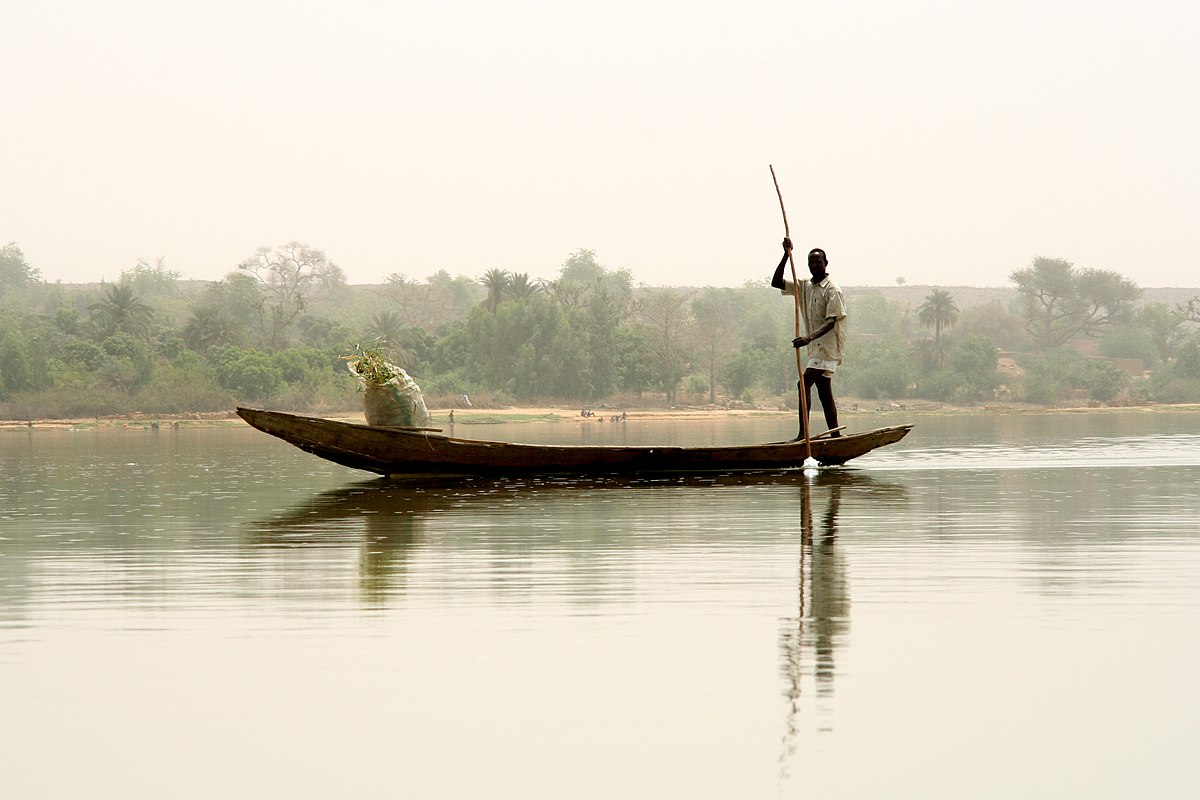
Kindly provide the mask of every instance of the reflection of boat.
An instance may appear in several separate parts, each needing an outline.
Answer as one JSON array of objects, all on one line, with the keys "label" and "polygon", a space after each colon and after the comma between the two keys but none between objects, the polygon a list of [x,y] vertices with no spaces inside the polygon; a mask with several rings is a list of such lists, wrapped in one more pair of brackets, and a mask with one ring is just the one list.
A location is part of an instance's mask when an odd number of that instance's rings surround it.
[{"label": "reflection of boat", "polygon": [[[282,513],[274,513],[249,524],[249,530],[263,542],[297,544],[319,540],[328,544],[344,534],[354,537],[360,523],[383,530],[406,525],[438,513],[484,505],[510,509],[538,509],[556,506],[563,499],[577,499],[583,491],[681,487],[708,489],[743,486],[777,486],[806,488],[811,484],[837,492],[844,488],[853,488],[859,498],[880,504],[904,497],[903,489],[859,471],[824,471],[811,475],[789,470],[757,473],[735,472],[653,477],[607,476],[573,477],[549,476],[512,481],[501,478],[429,478],[416,483],[372,479],[347,484],[317,494]],[[801,497],[801,508],[808,509],[807,500]],[[810,521],[801,528],[807,532]]]},{"label": "reflection of boat", "polygon": [[[243,535],[254,545],[314,553],[359,550],[359,583],[364,600],[381,605],[405,593],[411,560],[423,551],[424,557],[452,561],[466,553],[512,565],[539,551],[592,567],[572,570],[573,592],[582,598],[595,597],[605,569],[595,564],[607,560],[614,547],[629,551],[738,541],[756,545],[775,536],[752,525],[720,530],[707,523],[718,510],[755,504],[760,489],[781,489],[773,497],[794,497],[796,511],[806,511],[808,487],[848,492],[857,501],[873,509],[905,499],[903,487],[876,479],[867,471],[842,470],[790,471],[631,476],[626,475],[428,478],[419,481],[361,480],[317,493],[286,509],[277,509],[242,525]],[[662,521],[662,505],[700,510],[692,525],[673,514],[658,528],[635,524],[647,514]],[[810,526],[803,516],[795,531],[807,543]],[[500,571],[494,578],[500,587],[514,578],[512,571]],[[654,497],[647,507],[632,499]]]},{"label": "reflection of boat", "polygon": [[[527,473],[549,474],[642,473],[692,473],[710,471],[769,471],[803,466],[807,454],[805,441],[790,441],[755,445],[718,447],[533,445],[455,438],[426,430],[377,427],[254,409],[238,408],[239,415],[255,428],[275,436],[303,450],[342,465],[384,475],[473,475]],[[903,438],[913,426],[903,425],[832,438],[815,438],[811,442],[812,457],[822,465],[839,465]]]},{"label": "reflection of boat", "polygon": [[395,530],[408,531],[422,516],[450,507],[454,499],[451,493],[424,490],[374,479],[322,492],[282,513],[273,514],[248,524],[248,530],[262,543],[295,544],[317,541],[328,543],[344,536],[353,540],[361,535],[360,524],[368,524],[371,534],[390,533]]}]

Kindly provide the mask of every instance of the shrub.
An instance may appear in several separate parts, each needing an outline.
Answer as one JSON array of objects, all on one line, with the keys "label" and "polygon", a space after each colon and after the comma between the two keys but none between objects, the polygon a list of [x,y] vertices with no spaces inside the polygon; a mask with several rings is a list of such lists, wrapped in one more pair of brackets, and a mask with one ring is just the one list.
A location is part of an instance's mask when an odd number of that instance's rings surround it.
[{"label": "shrub", "polygon": [[1089,360],[1075,366],[1068,377],[1068,382],[1072,386],[1085,390],[1089,399],[1100,402],[1109,403],[1129,384],[1129,376],[1109,363]]},{"label": "shrub", "polygon": [[947,401],[952,399],[964,389],[965,385],[961,376],[951,369],[942,369],[920,377],[917,382],[915,392],[916,396],[928,399]]},{"label": "shrub", "polygon": [[132,404],[140,411],[165,414],[229,410],[235,404],[230,392],[219,385],[208,365],[202,363],[189,365],[172,364],[160,367],[152,381],[136,393]]},{"label": "shrub", "polygon": [[854,351],[849,355],[844,366],[839,371],[847,394],[869,399],[878,398],[897,398],[906,396],[911,374],[911,370],[906,353],[900,345],[891,341],[874,342],[863,341],[856,342]]},{"label": "shrub", "polygon": [[238,350],[234,348],[221,348],[220,358],[216,366],[216,373],[219,384],[240,399],[253,400],[264,400],[272,396],[283,382],[283,373],[270,354],[255,350]]}]

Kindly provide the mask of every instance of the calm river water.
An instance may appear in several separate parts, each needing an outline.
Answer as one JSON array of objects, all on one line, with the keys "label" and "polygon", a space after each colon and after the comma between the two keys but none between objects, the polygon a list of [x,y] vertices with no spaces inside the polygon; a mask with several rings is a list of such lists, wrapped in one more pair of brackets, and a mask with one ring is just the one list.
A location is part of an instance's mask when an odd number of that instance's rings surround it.
[{"label": "calm river water", "polygon": [[[907,440],[837,470],[685,479],[495,480],[425,484],[391,483],[329,464],[249,428],[78,431],[0,430],[0,796],[8,798],[312,797],[713,798],[1194,797],[1193,751],[1200,711],[1200,413],[1127,413],[921,417]],[[457,427],[459,436],[527,441],[684,443],[767,441],[790,435],[790,419]],[[903,421],[850,417],[853,431]]]}]

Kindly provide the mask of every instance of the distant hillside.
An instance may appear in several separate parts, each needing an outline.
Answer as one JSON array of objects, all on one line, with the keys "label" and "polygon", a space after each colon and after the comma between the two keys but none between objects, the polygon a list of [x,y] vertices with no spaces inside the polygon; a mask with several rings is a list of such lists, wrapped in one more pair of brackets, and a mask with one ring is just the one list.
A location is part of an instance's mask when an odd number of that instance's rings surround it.
[{"label": "distant hillside", "polygon": [[[995,301],[1006,305],[1016,298],[1016,287],[987,287],[916,285],[856,286],[842,285],[849,300],[865,295],[878,292],[889,300],[909,305],[914,308],[920,305],[933,290],[938,289],[950,292],[959,308],[964,309],[985,305]],[[1162,287],[1143,287],[1142,303],[1160,302],[1172,306],[1185,304],[1191,299],[1200,296],[1200,288]],[[199,297],[207,286],[215,281],[180,279],[178,283],[180,298],[189,300]],[[348,289],[374,294],[386,293],[388,284],[349,284]],[[60,283],[63,287],[98,290],[104,283],[64,284]]]},{"label": "distant hillside", "polygon": [[[994,300],[1006,306],[1017,297],[1016,287],[977,287],[963,286],[897,285],[877,287],[844,286],[843,290],[851,302],[856,297],[878,292],[888,300],[918,307],[933,290],[938,289],[949,292],[960,309],[991,304]],[[1143,287],[1142,303],[1164,303],[1172,307],[1183,304],[1200,295],[1200,288],[1155,287],[1149,288]]]},{"label": "distant hillside", "polygon": [[847,298],[851,303],[856,297],[877,293],[881,294],[888,300],[915,308],[923,303],[928,295],[936,289],[949,292],[960,309],[986,305],[996,301],[1006,305],[1017,297],[1016,289],[1011,287],[969,287],[963,286],[893,285],[880,287],[858,286],[842,286]]}]

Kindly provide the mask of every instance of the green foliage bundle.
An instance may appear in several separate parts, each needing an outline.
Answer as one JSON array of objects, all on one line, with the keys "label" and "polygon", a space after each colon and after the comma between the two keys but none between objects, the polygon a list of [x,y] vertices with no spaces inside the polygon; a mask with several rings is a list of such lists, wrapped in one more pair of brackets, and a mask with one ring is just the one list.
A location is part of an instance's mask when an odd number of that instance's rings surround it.
[{"label": "green foliage bundle", "polygon": [[400,375],[388,361],[382,349],[377,346],[364,347],[360,345],[356,345],[355,353],[341,357],[347,362],[354,373],[370,384],[377,386],[385,386]]}]

